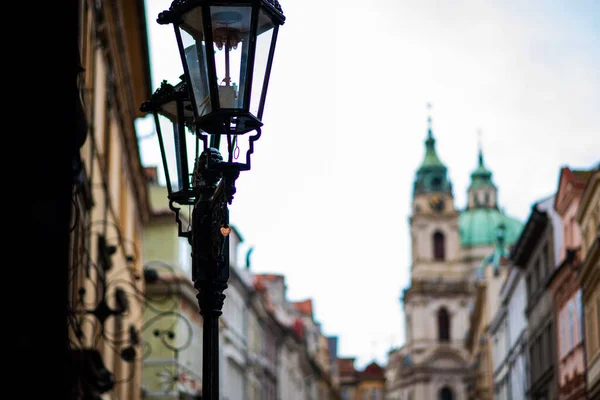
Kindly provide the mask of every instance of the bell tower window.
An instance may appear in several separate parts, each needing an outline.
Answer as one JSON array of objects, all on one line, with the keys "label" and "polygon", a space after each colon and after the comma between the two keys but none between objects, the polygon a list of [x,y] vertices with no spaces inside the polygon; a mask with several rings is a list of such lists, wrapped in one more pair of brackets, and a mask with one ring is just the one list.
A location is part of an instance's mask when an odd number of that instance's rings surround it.
[{"label": "bell tower window", "polygon": [[439,393],[439,399],[442,400],[453,400],[453,394],[451,389],[446,386],[442,388]]},{"label": "bell tower window", "polygon": [[445,259],[445,238],[443,233],[439,231],[436,231],[433,235],[433,240],[434,260],[437,261],[444,261]]},{"label": "bell tower window", "polygon": [[437,317],[438,323],[438,340],[441,342],[446,342],[450,340],[450,317],[448,312],[446,308],[443,307],[439,309]]}]

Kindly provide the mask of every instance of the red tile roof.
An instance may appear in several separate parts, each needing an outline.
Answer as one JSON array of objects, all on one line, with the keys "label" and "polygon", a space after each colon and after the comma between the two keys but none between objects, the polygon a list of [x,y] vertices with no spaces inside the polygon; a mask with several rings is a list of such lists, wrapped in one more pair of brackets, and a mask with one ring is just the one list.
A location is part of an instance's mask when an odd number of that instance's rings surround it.
[{"label": "red tile roof", "polygon": [[338,358],[337,363],[338,361],[338,368],[340,376],[353,376],[357,374],[357,372],[355,368],[354,367],[355,358],[353,357],[351,358]]},{"label": "red tile roof", "polygon": [[254,276],[260,276],[267,281],[284,280],[284,276],[280,274],[257,274]]},{"label": "red tile roof", "polygon": [[381,367],[375,362],[370,363],[359,375],[359,380],[380,380],[385,379],[384,371],[382,367]]},{"label": "red tile roof", "polygon": [[267,288],[266,287],[264,280],[264,277],[260,275],[254,275],[253,283],[254,285],[254,289],[259,292],[265,292],[263,291]]},{"label": "red tile roof", "polygon": [[307,299],[307,300],[296,302],[293,303],[295,308],[301,313],[306,316],[310,316],[312,319],[313,313],[312,305],[312,301],[311,299]]}]

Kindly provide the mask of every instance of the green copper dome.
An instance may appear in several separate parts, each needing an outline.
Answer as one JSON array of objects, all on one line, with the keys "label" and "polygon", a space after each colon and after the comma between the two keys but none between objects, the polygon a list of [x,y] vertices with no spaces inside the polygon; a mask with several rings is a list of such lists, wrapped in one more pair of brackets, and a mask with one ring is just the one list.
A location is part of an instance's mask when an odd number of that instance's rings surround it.
[{"label": "green copper dome", "polygon": [[510,251],[505,242],[505,231],[506,227],[501,223],[496,230],[496,245],[494,251],[482,260],[480,267],[476,271],[476,277],[479,279],[485,279],[485,269],[491,264],[495,276],[499,273],[499,269],[503,261],[508,259]]},{"label": "green copper dome", "polygon": [[504,227],[504,243],[508,246],[512,245],[518,238],[521,232],[523,225],[520,221],[507,215],[495,208],[474,208],[462,212],[459,216],[459,229],[461,241],[461,246],[465,247],[476,246],[492,245],[496,244],[498,229],[503,223]]},{"label": "green copper dome", "polygon": [[452,186],[447,176],[447,168],[440,160],[435,149],[435,140],[432,133],[431,124],[431,118],[428,118],[429,127],[428,128],[428,135],[425,141],[425,156],[423,161],[417,171],[413,191],[413,196],[422,193],[441,192],[452,193]]}]

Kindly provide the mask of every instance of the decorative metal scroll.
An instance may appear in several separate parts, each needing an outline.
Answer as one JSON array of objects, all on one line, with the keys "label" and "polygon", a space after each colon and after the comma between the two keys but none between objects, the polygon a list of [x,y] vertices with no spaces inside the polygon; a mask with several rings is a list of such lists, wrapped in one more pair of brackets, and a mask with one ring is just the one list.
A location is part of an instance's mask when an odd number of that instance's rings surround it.
[{"label": "decorative metal scroll", "polygon": [[[131,276],[132,268],[113,269],[113,255],[120,249],[126,256],[126,261],[130,267],[140,258],[134,242],[122,235],[117,225],[105,220],[95,221],[85,226],[77,208],[74,218],[72,231],[78,229],[89,238],[83,241],[72,262],[70,286],[78,284],[68,308],[68,322],[70,345],[76,366],[83,366],[94,363],[89,369],[98,372],[92,376],[84,371],[74,385],[81,386],[80,391],[90,393],[89,386],[95,386],[90,390],[96,394],[104,393],[117,385],[131,380],[135,369],[130,367],[130,375],[116,381],[104,364],[101,354],[96,350],[101,344],[113,350],[118,357],[127,363],[145,360],[154,350],[143,339],[144,332],[149,331],[161,338],[160,343],[172,353],[175,361],[178,353],[188,347],[192,339],[192,324],[178,309],[178,295],[174,286],[177,282],[175,268],[162,262],[147,263],[143,268],[145,280],[162,285],[160,293],[149,295],[138,288],[134,280],[143,278]],[[177,332],[155,328],[160,319],[173,317],[183,322]],[[95,260],[91,257],[90,243],[99,248]],[[150,311],[154,313],[153,317],[143,322],[144,314]],[[139,310],[136,316],[132,318],[132,310]]]}]

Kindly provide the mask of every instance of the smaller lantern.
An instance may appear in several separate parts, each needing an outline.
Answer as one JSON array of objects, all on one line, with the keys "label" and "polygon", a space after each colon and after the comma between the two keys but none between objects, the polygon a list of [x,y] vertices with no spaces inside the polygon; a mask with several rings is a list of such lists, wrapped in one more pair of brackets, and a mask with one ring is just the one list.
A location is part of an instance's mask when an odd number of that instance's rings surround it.
[{"label": "smaller lantern", "polygon": [[[166,181],[169,199],[181,205],[191,205],[195,202],[197,194],[192,185],[192,171],[190,167],[198,157],[200,149],[199,141],[203,140],[205,149],[207,139],[200,131],[196,131],[196,138],[187,129],[194,130],[194,115],[185,82],[183,80],[174,87],[166,81],[162,82],[149,101],[145,102],[140,108],[142,112],[152,112],[154,116]],[[165,143],[159,116],[165,117],[172,123],[173,141]],[[176,175],[176,181],[171,180],[172,175]],[[165,127],[164,131],[168,131],[171,127]],[[195,149],[190,149],[190,145],[194,146],[195,141]],[[176,170],[172,171],[174,163]]]},{"label": "smaller lantern", "polygon": [[[186,80],[189,84],[190,100],[197,127],[211,135],[210,146],[220,150],[227,164],[233,165],[240,152],[240,136],[251,131],[257,131],[244,146],[246,150],[246,163],[237,163],[238,170],[249,169],[249,156],[252,152],[253,143],[259,136],[267,89],[279,26],[284,23],[285,18],[277,0],[175,0],[167,11],[160,13],[157,20],[158,24],[173,24]],[[226,143],[221,144],[221,136],[226,136]]]}]

